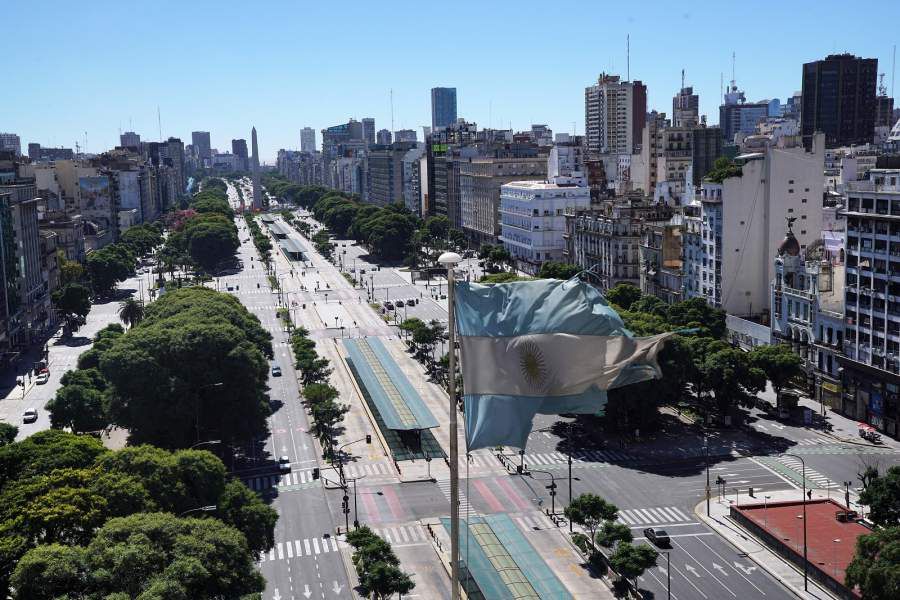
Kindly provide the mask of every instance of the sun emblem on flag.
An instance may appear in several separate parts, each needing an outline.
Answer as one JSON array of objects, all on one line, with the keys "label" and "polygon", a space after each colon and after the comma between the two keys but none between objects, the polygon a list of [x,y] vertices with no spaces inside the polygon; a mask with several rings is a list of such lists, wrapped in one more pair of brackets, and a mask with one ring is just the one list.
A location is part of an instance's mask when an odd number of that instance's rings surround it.
[{"label": "sun emblem on flag", "polygon": [[522,373],[527,383],[534,389],[541,389],[546,381],[547,375],[547,366],[543,354],[538,345],[531,341],[526,341],[519,347],[519,362]]}]

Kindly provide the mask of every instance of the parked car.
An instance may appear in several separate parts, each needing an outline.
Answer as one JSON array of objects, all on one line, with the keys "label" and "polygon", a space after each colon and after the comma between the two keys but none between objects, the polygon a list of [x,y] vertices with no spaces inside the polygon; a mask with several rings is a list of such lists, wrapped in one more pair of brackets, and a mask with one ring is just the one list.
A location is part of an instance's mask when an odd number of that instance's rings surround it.
[{"label": "parked car", "polygon": [[23,413],[23,423],[32,423],[38,420],[38,414],[37,409],[33,408],[27,408]]},{"label": "parked car", "polygon": [[271,369],[271,373],[273,377],[278,377],[282,376],[282,371],[280,366],[278,365],[273,365]]},{"label": "parked car", "polygon": [[666,548],[670,547],[670,538],[668,534],[665,530],[657,528],[646,528],[644,531],[644,535],[648,541],[661,548]]},{"label": "parked car", "polygon": [[396,307],[399,308],[404,306],[404,301],[402,300],[397,300],[396,303]]},{"label": "parked car", "polygon": [[43,372],[39,374],[38,374],[36,378],[36,384],[38,385],[42,385],[47,383],[49,379],[49,372]]},{"label": "parked car", "polygon": [[287,456],[281,456],[278,461],[279,471],[283,473],[289,473],[291,470],[290,458]]},{"label": "parked car", "polygon": [[385,308],[388,310],[394,310],[394,304],[391,302],[385,302],[384,304],[384,308]]}]

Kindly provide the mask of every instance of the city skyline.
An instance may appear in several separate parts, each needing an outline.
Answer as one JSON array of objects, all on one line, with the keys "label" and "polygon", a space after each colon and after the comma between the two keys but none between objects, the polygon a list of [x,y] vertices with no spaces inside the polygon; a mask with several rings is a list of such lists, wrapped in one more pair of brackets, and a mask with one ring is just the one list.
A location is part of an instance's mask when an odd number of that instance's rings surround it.
[{"label": "city skyline", "polygon": [[[501,36],[483,35],[498,22],[516,32],[532,26],[533,10],[508,11],[505,7],[459,2],[462,12],[478,13],[473,26],[444,39],[429,39],[430,52],[408,54],[406,40],[371,42],[365,33],[379,30],[379,25],[411,28],[439,17],[436,7],[416,5],[416,11],[392,11],[390,15],[356,2],[351,10],[361,18],[343,24],[346,43],[325,53],[308,51],[326,44],[331,28],[301,27],[301,23],[325,23],[339,15],[327,7],[304,7],[302,12],[283,2],[248,20],[239,5],[157,3],[152,7],[123,7],[103,2],[86,7],[54,6],[54,20],[46,19],[47,6],[10,6],[9,18],[21,25],[9,31],[9,46],[25,48],[39,29],[44,43],[36,50],[19,55],[22,67],[8,74],[7,116],[0,129],[21,135],[23,148],[34,141],[46,147],[80,145],[94,154],[115,146],[122,131],[134,131],[150,142],[160,137],[158,106],[163,140],[171,136],[187,140],[193,130],[211,131],[212,147],[227,152],[232,138],[246,138],[252,121],[261,135],[261,160],[271,165],[279,148],[299,148],[301,128],[320,129],[355,118],[374,117],[377,129],[416,129],[431,122],[430,88],[457,87],[459,116],[484,127],[528,129],[531,123],[546,123],[555,131],[584,133],[583,92],[603,71],[627,77],[626,36],[630,36],[630,76],[647,84],[648,110],[671,112],[671,99],[681,85],[681,68],[700,99],[700,110],[711,124],[718,121],[720,74],[726,85],[731,78],[732,52],[736,55],[736,82],[751,101],[777,97],[783,101],[801,88],[802,64],[839,51],[877,60],[889,91],[892,87],[891,56],[894,40],[869,36],[862,21],[850,18],[850,9],[836,3],[818,4],[816,30],[798,30],[790,19],[774,20],[765,14],[745,14],[737,7],[706,3],[670,18],[666,3],[642,4],[642,14],[616,6],[597,8],[585,2],[568,2],[556,10],[569,17],[539,37],[545,52],[517,59]],[[793,38],[791,46],[760,45],[758,36],[735,34],[733,41],[710,35],[691,35],[674,49],[659,45],[676,25],[686,31],[719,30],[722,22],[741,23],[740,32],[763,31],[770,40]],[[212,60],[211,52],[221,52],[221,34],[237,22],[246,38],[256,40],[256,53],[235,53],[230,61]],[[198,70],[196,61],[157,61],[140,48],[155,44],[170,37],[179,53],[211,56]],[[125,54],[109,55],[102,31],[129,21],[134,43]],[[853,15],[869,4],[887,19],[900,8],[864,3],[853,8]],[[505,54],[502,71],[482,58],[492,52]],[[67,111],[53,110],[61,88],[65,90]],[[815,31],[839,31],[830,40]],[[559,61],[556,51],[565,47],[566,61]],[[391,124],[391,89],[393,93],[393,128]],[[65,50],[75,43],[80,52]]]}]

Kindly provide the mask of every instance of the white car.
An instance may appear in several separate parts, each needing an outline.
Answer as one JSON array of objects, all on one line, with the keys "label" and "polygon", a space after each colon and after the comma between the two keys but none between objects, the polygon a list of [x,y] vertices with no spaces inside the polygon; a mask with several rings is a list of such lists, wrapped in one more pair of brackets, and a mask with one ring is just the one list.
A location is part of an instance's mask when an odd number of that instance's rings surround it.
[{"label": "white car", "polygon": [[289,473],[291,470],[290,458],[287,456],[281,456],[278,460],[279,467],[279,471],[283,473]]},{"label": "white car", "polygon": [[39,374],[38,374],[36,378],[36,383],[37,385],[41,385],[46,384],[49,380],[49,373],[47,372],[43,372]]},{"label": "white car", "polygon": [[38,420],[38,416],[37,409],[33,408],[27,408],[23,413],[23,423],[32,423]]}]

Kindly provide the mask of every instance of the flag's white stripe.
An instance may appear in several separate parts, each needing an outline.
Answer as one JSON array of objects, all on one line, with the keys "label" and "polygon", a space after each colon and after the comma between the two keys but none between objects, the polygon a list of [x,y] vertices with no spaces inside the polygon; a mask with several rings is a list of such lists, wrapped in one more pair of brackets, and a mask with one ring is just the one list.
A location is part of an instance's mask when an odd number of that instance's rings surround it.
[{"label": "flag's white stripe", "polygon": [[461,362],[466,395],[504,395],[534,397],[561,396],[581,394],[593,386],[603,389],[609,389],[623,369],[631,365],[645,365],[649,374],[655,373],[659,376],[656,354],[669,334],[642,338],[631,338],[624,336],[607,336],[549,333],[506,337],[460,336]]}]

